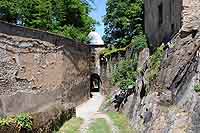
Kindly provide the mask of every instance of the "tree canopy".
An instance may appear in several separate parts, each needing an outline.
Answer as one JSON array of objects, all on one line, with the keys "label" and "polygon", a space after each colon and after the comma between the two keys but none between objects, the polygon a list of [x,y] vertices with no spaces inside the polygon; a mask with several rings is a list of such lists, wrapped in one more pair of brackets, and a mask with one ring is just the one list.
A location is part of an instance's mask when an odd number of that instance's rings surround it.
[{"label": "tree canopy", "polygon": [[53,32],[63,35],[67,37],[81,41],[85,41],[88,33],[94,28],[95,20],[92,19],[89,15],[89,14],[92,9],[90,4],[94,1],[92,0],[1,0],[0,3],[0,19],[6,21],[10,23],[14,23],[20,25],[36,28]]},{"label": "tree canopy", "polygon": [[114,44],[116,48],[117,47],[123,47],[130,44],[134,36],[141,34],[143,34],[144,21],[143,16],[144,1],[142,0],[108,0],[107,2],[107,6],[106,10],[107,12],[105,16],[104,23],[105,21],[105,32],[104,41],[107,43]]}]

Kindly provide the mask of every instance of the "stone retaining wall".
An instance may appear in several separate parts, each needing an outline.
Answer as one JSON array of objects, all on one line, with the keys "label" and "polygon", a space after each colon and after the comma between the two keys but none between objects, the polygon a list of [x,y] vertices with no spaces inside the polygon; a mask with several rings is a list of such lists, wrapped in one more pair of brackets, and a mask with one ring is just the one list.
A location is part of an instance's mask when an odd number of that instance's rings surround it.
[{"label": "stone retaining wall", "polygon": [[76,105],[86,100],[89,96],[89,77],[90,73],[88,55],[89,57],[89,49],[86,45],[46,32],[17,26],[6,23],[0,21],[0,111],[2,115],[13,114],[26,111],[30,112],[39,110],[44,107],[48,106],[55,103],[72,103]]}]

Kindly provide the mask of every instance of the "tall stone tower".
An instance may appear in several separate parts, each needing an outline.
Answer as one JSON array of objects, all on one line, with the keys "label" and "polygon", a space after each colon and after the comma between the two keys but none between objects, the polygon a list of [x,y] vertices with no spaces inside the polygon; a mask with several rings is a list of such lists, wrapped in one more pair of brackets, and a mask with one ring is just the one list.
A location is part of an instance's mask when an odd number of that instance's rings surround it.
[{"label": "tall stone tower", "polygon": [[91,56],[90,58],[91,66],[90,64],[91,69],[90,67],[92,73],[97,73],[95,74],[101,75],[100,70],[100,51],[104,49],[105,48],[104,43],[104,42],[101,37],[98,33],[93,31],[94,32],[90,32],[88,36],[90,41],[89,43]]}]

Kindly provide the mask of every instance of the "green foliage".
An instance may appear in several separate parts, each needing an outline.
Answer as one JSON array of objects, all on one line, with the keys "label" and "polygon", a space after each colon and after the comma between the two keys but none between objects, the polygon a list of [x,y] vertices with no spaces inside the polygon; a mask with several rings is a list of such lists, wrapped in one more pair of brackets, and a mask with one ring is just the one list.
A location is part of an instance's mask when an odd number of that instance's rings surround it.
[{"label": "green foliage", "polygon": [[148,47],[147,44],[147,40],[145,35],[140,34],[140,35],[135,36],[132,40],[131,44],[126,46],[127,47],[119,48],[107,48],[101,51],[100,50],[100,55],[102,55],[106,57],[112,57],[116,55],[121,54],[126,52],[127,48],[132,47],[133,49],[133,53],[138,55],[141,50]]},{"label": "green foliage", "polygon": [[86,41],[87,39],[87,33],[85,33],[81,31],[73,26],[64,26],[62,32],[58,33],[65,36],[71,39],[78,40],[82,42]]},{"label": "green foliage", "polygon": [[118,65],[118,66],[114,71],[112,75],[113,83],[118,85],[121,89],[126,89],[130,84],[135,85],[135,82],[137,73],[136,69],[137,65],[137,60],[139,53],[142,49],[147,47],[147,40],[145,35],[144,34],[144,0],[108,0],[107,2],[107,6],[106,10],[107,12],[104,19],[105,25],[105,35],[103,38],[106,43],[114,45],[115,48],[111,49],[107,49],[102,52],[104,56],[109,57],[117,54],[126,51],[128,47],[132,47],[133,49],[132,58],[134,58],[134,60],[130,61],[131,60],[121,61]]},{"label": "green foliage", "polygon": [[136,71],[137,65],[136,61],[135,61],[131,59],[130,60],[126,60],[120,61],[117,65],[117,67],[112,74],[112,79],[113,83],[119,85],[117,86],[121,88],[122,89],[127,89],[129,85],[135,85],[135,84],[137,73]]},{"label": "green foliage", "polygon": [[109,44],[113,44],[117,47],[125,47],[125,46],[130,44],[134,36],[141,34],[144,30],[144,4],[144,0],[108,0],[107,2],[107,6],[106,10],[107,12],[104,19],[105,25],[105,32],[104,41]]},{"label": "green foliage", "polygon": [[142,34],[135,36],[132,41],[131,44],[132,48],[133,46],[134,52],[139,54],[139,52],[143,49],[148,47],[147,42],[146,36]]},{"label": "green foliage", "polygon": [[67,37],[81,41],[86,41],[87,34],[94,28],[94,24],[96,23],[89,15],[89,14],[91,10],[92,9],[90,4],[88,4],[93,2],[93,0],[1,0],[0,3],[0,20],[3,20],[8,22],[30,27],[49,31],[64,35]]},{"label": "green foliage", "polygon": [[120,53],[125,53],[127,48],[126,47],[124,48],[110,48],[112,49],[108,48],[104,49],[105,50],[100,51],[100,54],[106,57],[113,57],[114,55],[118,55]]},{"label": "green foliage", "polygon": [[195,93],[196,91],[197,93],[200,92],[200,84],[198,84],[194,86]]},{"label": "green foliage", "polygon": [[16,125],[17,128],[19,128],[19,130],[23,128],[26,129],[30,130],[31,128],[32,130],[32,123],[31,116],[29,114],[25,113],[22,113],[16,116],[8,117],[0,119],[0,127],[7,126],[12,125],[10,124]]},{"label": "green foliage", "polygon": [[16,116],[16,122],[17,126],[21,129],[22,128],[28,129],[32,129],[32,121],[30,115],[26,113],[22,113]]},{"label": "green foliage", "polygon": [[92,123],[87,132],[88,133],[112,133],[110,128],[109,125],[108,125],[106,120],[102,118],[97,118],[94,123]]},{"label": "green foliage", "polygon": [[164,52],[164,48],[163,50],[164,46],[162,44],[161,46],[157,48],[157,49],[150,58],[150,68],[148,72],[148,76],[150,82],[151,81],[155,80],[158,75],[160,68],[161,62],[165,53]]},{"label": "green foliage", "polygon": [[63,125],[57,133],[79,133],[80,131],[79,132],[80,127],[83,122],[83,119],[79,118],[73,118],[71,119],[63,124]]},{"label": "green foliage", "polygon": [[128,122],[128,118],[122,114],[115,112],[109,112],[108,115],[111,119],[113,121],[114,125],[118,127],[119,131],[119,133],[136,133],[136,131],[130,126]]},{"label": "green foliage", "polygon": [[11,125],[10,124],[15,122],[15,120],[13,118],[9,117],[5,118],[1,118],[0,121],[0,127],[7,126]]}]

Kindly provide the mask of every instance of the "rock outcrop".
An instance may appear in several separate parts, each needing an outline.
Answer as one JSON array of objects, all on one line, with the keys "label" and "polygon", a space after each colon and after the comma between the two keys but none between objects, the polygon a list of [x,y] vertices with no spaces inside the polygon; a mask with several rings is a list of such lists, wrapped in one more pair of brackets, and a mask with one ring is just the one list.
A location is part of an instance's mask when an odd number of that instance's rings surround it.
[{"label": "rock outcrop", "polygon": [[[140,132],[172,132],[177,133],[192,132],[196,133],[200,131],[200,97],[199,93],[195,90],[195,86],[200,85],[200,19],[200,0],[183,0],[183,9],[182,13],[183,17],[182,23],[182,27],[175,37],[171,41],[165,55],[161,65],[158,75],[153,84],[149,86],[148,83],[153,82],[148,80],[148,61],[146,57],[144,60],[139,62],[139,66],[145,66],[143,69],[144,73],[138,76],[137,85],[137,93],[128,98],[128,103],[124,112],[125,112],[130,119],[132,125]],[[145,63],[143,62],[147,62],[147,68]]]}]

